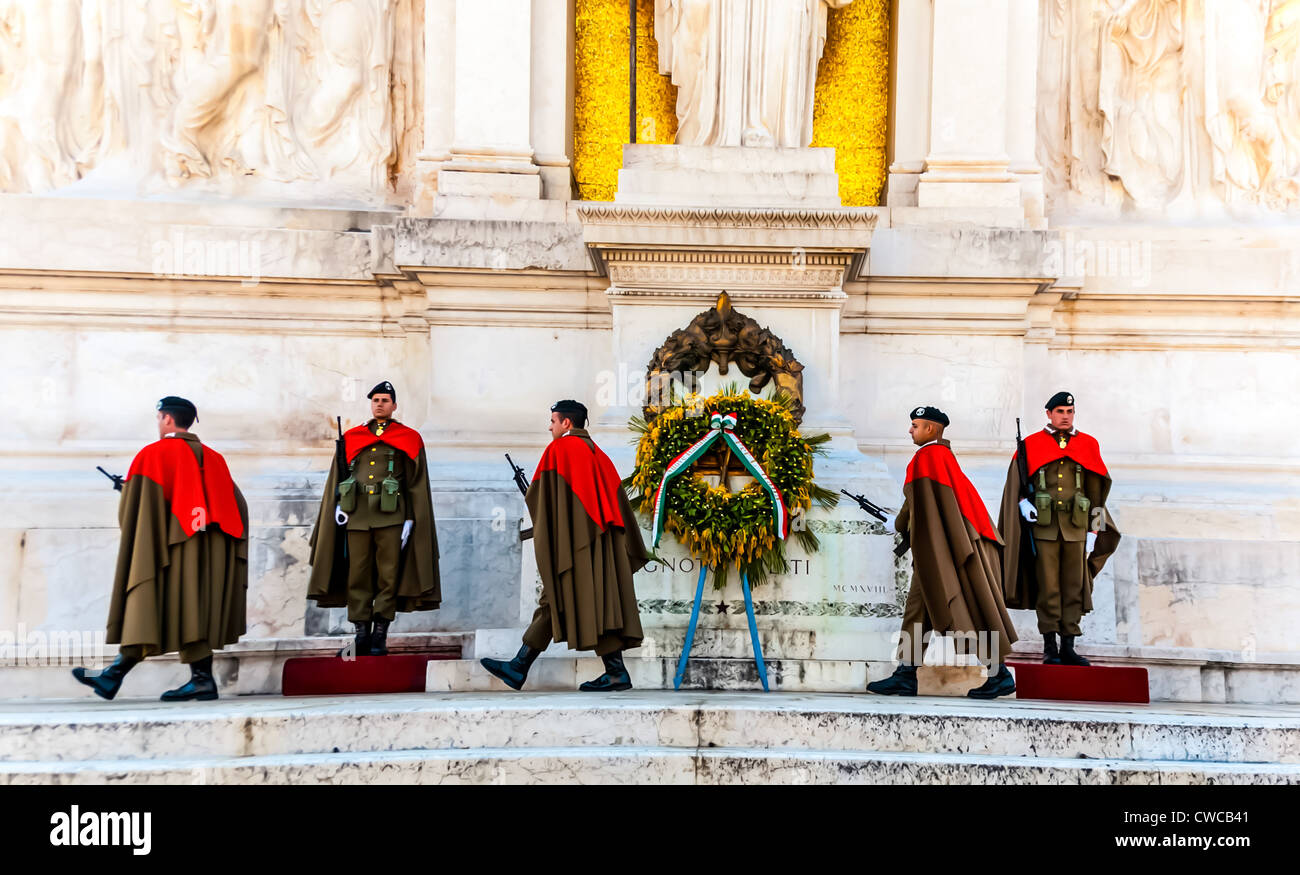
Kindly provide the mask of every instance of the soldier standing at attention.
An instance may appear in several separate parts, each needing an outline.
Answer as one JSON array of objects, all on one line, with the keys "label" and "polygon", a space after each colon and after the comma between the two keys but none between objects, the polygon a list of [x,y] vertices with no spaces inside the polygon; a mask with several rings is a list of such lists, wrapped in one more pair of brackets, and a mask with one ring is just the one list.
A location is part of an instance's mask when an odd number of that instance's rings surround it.
[{"label": "soldier standing at attention", "polygon": [[[397,405],[395,388],[385,380],[369,391],[372,419],[347,431],[343,436],[348,474],[343,480],[332,464],[311,539],[311,576],[307,596],[322,607],[348,606],[348,618],[354,628],[354,655],[387,655],[387,632],[398,611],[436,610],[441,602],[437,539],[424,445],[419,432],[392,419]],[[343,551],[336,551],[338,538],[346,538],[346,569],[336,566]]]},{"label": "soldier standing at attention", "polygon": [[[1027,436],[1024,441],[1032,498],[1022,498],[1017,459],[1013,454],[1002,499],[999,525],[1006,541],[1003,568],[1008,607],[1036,609],[1039,629],[1044,637],[1044,664],[1090,665],[1074,648],[1083,615],[1092,609],[1093,580],[1117,546],[1121,535],[1105,506],[1112,483],[1095,438],[1074,429],[1074,395],[1063,391],[1052,396],[1045,405],[1048,422],[1043,430]],[[1030,522],[1035,556],[1032,566],[1021,558],[1021,528],[1017,515]]]},{"label": "soldier standing at attention", "polygon": [[245,499],[232,480],[224,458],[188,430],[198,417],[195,405],[183,398],[168,395],[157,403],[158,440],[137,453],[123,482],[118,514],[121,534],[115,579],[109,605],[107,642],[121,644],[116,661],[95,676],[80,667],[71,670],[74,677],[104,699],[113,700],[129,670],[148,656],[176,651],[191,670],[191,679],[181,687],[162,693],[162,701],[217,700],[219,691],[212,670],[214,649],[236,642],[246,627],[247,552],[248,514]]}]

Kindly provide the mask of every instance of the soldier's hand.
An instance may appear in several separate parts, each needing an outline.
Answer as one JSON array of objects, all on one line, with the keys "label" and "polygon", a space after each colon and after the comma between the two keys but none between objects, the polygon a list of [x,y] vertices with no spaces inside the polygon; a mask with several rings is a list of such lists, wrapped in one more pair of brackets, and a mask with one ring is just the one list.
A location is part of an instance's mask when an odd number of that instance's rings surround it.
[{"label": "soldier's hand", "polygon": [[1019,503],[1019,507],[1022,515],[1025,520],[1032,523],[1037,521],[1037,512],[1035,508],[1028,499],[1022,498]]},{"label": "soldier's hand", "polygon": [[337,524],[341,526],[346,524],[349,518],[347,514],[341,510],[341,506],[336,505],[335,514],[335,520]]},{"label": "soldier's hand", "polygon": [[1086,533],[1086,553],[1090,554],[1093,552],[1097,538],[1097,533],[1090,531]]},{"label": "soldier's hand", "polygon": [[413,527],[414,520],[406,520],[403,525],[401,540],[401,548],[404,548],[408,540],[411,531]]}]

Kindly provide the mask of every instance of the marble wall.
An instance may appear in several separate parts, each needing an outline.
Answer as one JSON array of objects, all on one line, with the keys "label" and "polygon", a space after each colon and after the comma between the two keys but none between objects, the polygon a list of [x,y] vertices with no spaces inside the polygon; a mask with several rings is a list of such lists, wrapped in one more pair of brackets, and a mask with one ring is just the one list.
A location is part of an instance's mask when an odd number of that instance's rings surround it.
[{"label": "marble wall", "polygon": [[[525,512],[501,453],[530,469],[544,448],[546,407],[558,397],[592,398],[600,441],[626,471],[628,397],[656,341],[701,308],[677,298],[637,305],[617,296],[568,195],[565,27],[543,1],[503,0],[501,22],[466,2],[373,0],[286,3],[240,0],[196,6],[144,0],[44,4],[0,0],[0,386],[11,410],[0,424],[0,486],[19,499],[0,507],[0,629],[101,630],[116,540],[115,496],[93,466],[119,471],[152,435],[153,400],[171,392],[196,400],[200,435],[226,454],[254,513],[249,636],[280,639],[340,630],[342,612],[310,610],[305,600],[307,539],[337,415],[362,420],[365,388],[382,378],[398,385],[401,416],[427,439],[442,548],[444,610],[401,619],[399,630],[516,629],[529,612],[535,584],[516,531]],[[991,508],[998,502],[1017,415],[1036,429],[1043,399],[1062,387],[1079,395],[1079,427],[1096,435],[1115,474],[1114,511],[1126,539],[1101,580],[1086,631],[1090,643],[1295,661],[1300,607],[1300,414],[1289,400],[1300,373],[1300,232],[1294,222],[1295,2],[1284,0],[1110,2],[937,0],[898,7],[898,81],[889,201],[869,224],[824,235],[832,249],[863,253],[862,267],[814,307],[752,305],[815,371],[806,378],[814,400],[835,414],[839,457],[825,475],[898,495],[907,458],[906,411],[926,402],[949,411],[957,455]],[[762,622],[770,645],[793,658],[860,650],[883,660],[899,606],[899,570],[850,506],[818,520],[839,544],[838,585],[864,566],[862,586],[895,593],[861,617],[828,617],[817,627]],[[987,47],[977,81],[1009,89],[1038,51],[1038,92],[1004,94],[998,118],[961,100],[946,66],[916,62],[956,38]],[[676,647],[693,575],[646,573],[647,611],[663,648]],[[466,108],[493,93],[511,142],[487,144]],[[469,49],[501,27],[500,46],[529,46],[494,68]],[[716,615],[718,649],[748,646],[736,617]],[[788,580],[760,601],[831,600]],[[494,89],[495,77],[526,77],[529,88]],[[1035,205],[1035,185],[1048,193],[1047,213]],[[962,147],[941,153],[935,131]],[[1016,618],[1032,643],[1032,614]]]}]

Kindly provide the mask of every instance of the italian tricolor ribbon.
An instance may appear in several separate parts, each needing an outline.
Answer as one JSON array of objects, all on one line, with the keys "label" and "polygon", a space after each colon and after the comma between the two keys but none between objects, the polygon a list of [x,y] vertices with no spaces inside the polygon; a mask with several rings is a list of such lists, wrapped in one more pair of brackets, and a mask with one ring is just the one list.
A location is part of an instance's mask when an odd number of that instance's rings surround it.
[{"label": "italian tricolor ribbon", "polygon": [[652,530],[654,535],[653,546],[657,547],[662,533],[667,491],[670,482],[684,472],[721,438],[769,496],[772,502],[775,528],[781,539],[788,535],[789,515],[780,491],[744,443],[734,432],[738,420],[734,412],[724,415],[714,411],[710,417],[710,431],[669,463],[654,496]]}]

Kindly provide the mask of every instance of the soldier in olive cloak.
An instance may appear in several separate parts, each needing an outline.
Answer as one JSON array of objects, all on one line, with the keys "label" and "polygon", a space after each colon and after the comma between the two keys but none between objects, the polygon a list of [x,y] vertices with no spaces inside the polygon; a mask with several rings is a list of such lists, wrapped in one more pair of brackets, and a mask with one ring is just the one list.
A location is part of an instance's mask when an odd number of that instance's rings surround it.
[{"label": "soldier in olive cloak", "polygon": [[119,518],[121,538],[107,626],[107,642],[121,644],[117,660],[95,676],[82,667],[72,669],[74,677],[104,699],[113,700],[129,670],[148,656],[178,651],[181,662],[191,665],[191,679],[179,688],[163,693],[162,701],[213,700],[219,696],[212,670],[213,650],[237,641],[246,629],[247,548],[248,516],[246,501],[231,478],[225,459],[188,430],[198,416],[195,406],[186,399],[170,395],[157,403],[159,439],[137,453],[120,488]]},{"label": "soldier in olive cloak", "polygon": [[911,411],[910,435],[919,448],[909,463],[904,487],[905,501],[896,518],[887,521],[887,528],[905,536],[913,554],[913,576],[903,615],[898,667],[892,676],[867,684],[870,692],[889,695],[917,695],[916,666],[921,662],[924,639],[933,632],[952,635],[960,653],[970,652],[972,644],[987,651],[979,654],[991,667],[996,661],[997,669],[982,686],[967,692],[971,698],[989,699],[1015,692],[1015,681],[1004,661],[1017,637],[1003,598],[1001,570],[1002,540],[974,486],[963,473],[943,434],[950,418],[937,408],[922,406]]},{"label": "soldier in olive cloak", "polygon": [[369,391],[372,419],[347,431],[343,437],[345,476],[332,464],[309,545],[311,572],[307,597],[321,607],[348,607],[348,618],[354,628],[354,642],[339,655],[387,655],[387,633],[396,613],[439,609],[441,601],[439,555],[424,444],[419,432],[393,419],[397,396],[391,383],[383,381]]},{"label": "soldier in olive cloak", "polygon": [[606,671],[599,678],[580,685],[582,691],[614,691],[631,689],[632,683],[623,661],[623,651],[640,646],[643,636],[632,576],[650,560],[617,470],[584,429],[588,412],[581,403],[566,399],[552,406],[550,429],[553,439],[544,453],[528,489],[526,500],[533,524],[535,555],[544,590],[520,650],[512,660],[481,659],[482,666],[515,690],[522,688],[534,659],[554,641],[566,642],[569,649],[593,651],[601,657]]},{"label": "soldier in olive cloak", "polygon": [[1039,630],[1044,636],[1044,664],[1089,665],[1089,661],[1074,649],[1082,616],[1092,610],[1093,580],[1119,545],[1121,534],[1106,506],[1112,482],[1096,439],[1074,428],[1074,395],[1063,391],[1052,396],[1045,405],[1049,424],[1024,439],[1029,488],[1025,489],[1021,481],[1018,453],[1011,458],[998,521],[1007,540],[1003,571],[1005,597],[1009,607],[1036,610]]}]

